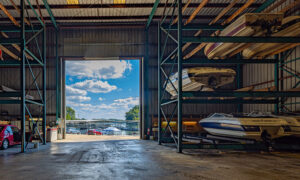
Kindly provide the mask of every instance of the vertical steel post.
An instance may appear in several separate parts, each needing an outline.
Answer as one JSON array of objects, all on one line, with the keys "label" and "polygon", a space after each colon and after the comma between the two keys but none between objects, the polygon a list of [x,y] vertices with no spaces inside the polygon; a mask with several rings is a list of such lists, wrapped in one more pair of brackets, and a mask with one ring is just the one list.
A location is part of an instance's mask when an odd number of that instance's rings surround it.
[{"label": "vertical steel post", "polygon": [[21,143],[21,152],[25,152],[26,137],[25,126],[25,108],[26,104],[25,98],[26,94],[25,89],[25,81],[26,83],[25,74],[25,47],[26,43],[25,34],[25,28],[24,15],[25,9],[24,11],[25,5],[25,4],[24,0],[22,0],[20,1],[21,5],[21,15],[20,19],[21,19],[21,32],[20,36],[21,44],[21,51],[20,58],[21,56],[20,73],[20,82],[21,100],[20,104],[21,122],[21,134],[22,138]]},{"label": "vertical steel post", "polygon": [[161,66],[161,33],[160,24],[158,21],[158,65],[157,63],[158,69],[158,144],[161,145],[161,68],[160,70]]},{"label": "vertical steel post", "polygon": [[181,153],[182,151],[182,0],[178,0],[178,29],[177,33],[178,37],[178,115],[177,113],[178,119],[178,143],[177,152]]},{"label": "vertical steel post", "polygon": [[150,128],[149,111],[148,91],[149,91],[148,86],[148,71],[149,53],[149,32],[147,28],[145,31],[146,35],[145,44],[145,51],[144,68],[143,66],[144,72],[144,107],[144,136],[145,134],[148,139],[147,133],[148,131],[148,128]]},{"label": "vertical steel post", "polygon": [[46,142],[46,66],[47,68],[46,63],[46,25],[44,25],[43,36],[43,63],[44,61],[43,66],[43,81],[42,79],[43,83],[42,82],[43,86],[43,120],[42,124],[43,134],[43,143],[45,146]]},{"label": "vertical steel post", "polygon": [[58,31],[57,29],[55,34],[56,36],[56,119],[57,123],[59,121],[60,113],[60,99],[59,94],[60,96],[59,89],[59,66],[58,51]]},{"label": "vertical steel post", "polygon": [[[280,68],[280,91],[283,91],[284,89],[284,83],[283,85],[284,79],[283,80],[284,75],[283,73],[284,73],[282,68]],[[283,110],[284,106],[284,98],[280,98],[280,105],[279,110],[281,113],[284,109]],[[282,54],[284,53],[280,53],[280,62],[279,66],[280,66],[284,63],[285,59],[282,57],[286,57]]]},{"label": "vertical steel post", "polygon": [[[275,55],[275,59],[278,61],[275,63],[274,72],[274,83],[277,93],[279,90],[279,72],[278,74],[279,70],[279,56],[277,55]],[[279,98],[275,98],[277,99],[277,102],[274,107],[274,113],[277,114],[278,114],[279,110],[279,106],[278,102]]]},{"label": "vertical steel post", "polygon": [[[243,84],[242,81],[243,77],[242,74],[243,76],[242,72],[243,74],[242,70],[242,66],[243,65],[239,64],[237,66],[237,89],[238,89],[242,88]],[[242,112],[243,110],[243,104],[240,104],[239,102],[237,109],[238,107],[238,112]],[[241,59],[241,54],[238,54],[237,57],[239,59]]]}]

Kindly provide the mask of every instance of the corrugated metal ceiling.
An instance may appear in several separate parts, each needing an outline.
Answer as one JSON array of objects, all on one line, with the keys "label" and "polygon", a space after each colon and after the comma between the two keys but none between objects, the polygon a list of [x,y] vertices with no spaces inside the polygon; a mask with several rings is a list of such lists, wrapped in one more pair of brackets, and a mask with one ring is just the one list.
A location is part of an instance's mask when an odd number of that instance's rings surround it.
[{"label": "corrugated metal ceiling", "polygon": [[[126,5],[137,5],[140,7],[110,7],[110,5],[113,6],[114,0],[79,0],[79,6],[71,8],[66,6],[67,5],[67,0],[48,0],[48,4],[52,7],[52,11],[58,22],[88,22],[103,21],[108,22],[123,21],[134,22],[147,21],[148,16],[151,12],[155,0],[126,0]],[[223,5],[223,6],[231,2],[231,0],[211,0],[208,2],[212,5],[209,7],[205,7],[196,15],[200,16],[204,15],[209,16],[216,16],[222,11],[223,7],[210,7],[214,5],[214,4]],[[12,6],[10,0],[1,0],[1,3],[8,7],[9,7],[9,11],[13,17],[18,18],[19,14]],[[187,16],[193,13],[197,6],[203,0],[192,0],[193,5],[195,6],[187,8],[183,15]],[[155,14],[156,17],[162,16],[164,9],[163,5],[167,0],[160,0],[161,6],[157,10]],[[48,22],[49,20],[49,15],[46,10],[43,6],[43,0],[38,0],[40,5],[42,6],[42,14]],[[0,19],[3,18],[2,22],[7,22],[8,18],[1,10],[0,13]],[[239,8],[233,8],[226,14],[229,15],[235,12]],[[34,13],[30,9],[28,12],[31,17],[35,17]],[[265,0],[256,0],[255,3],[257,4],[265,2]],[[244,12],[251,12],[256,8],[249,8]],[[28,0],[33,4],[31,5],[36,5],[36,0]],[[246,0],[240,0],[239,3],[242,4],[248,1]],[[18,4],[20,0],[14,0],[15,3]],[[167,1],[169,4],[173,2],[172,0]],[[171,10],[170,12],[165,14],[172,15]],[[189,0],[183,0],[183,3],[185,3]],[[200,21],[207,21],[207,19],[203,19]],[[196,20],[192,22],[197,22],[199,20],[195,19]],[[100,8],[102,4],[104,7]]]}]

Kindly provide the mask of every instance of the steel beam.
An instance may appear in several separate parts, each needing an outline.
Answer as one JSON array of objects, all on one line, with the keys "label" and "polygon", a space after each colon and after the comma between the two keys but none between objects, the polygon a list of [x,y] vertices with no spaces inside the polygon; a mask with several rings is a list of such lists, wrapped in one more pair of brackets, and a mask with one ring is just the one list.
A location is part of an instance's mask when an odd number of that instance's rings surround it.
[{"label": "steel beam", "polygon": [[212,36],[204,37],[206,36],[202,36],[198,37],[183,37],[183,42],[185,43],[190,42],[194,43],[213,42],[235,43],[299,43],[300,41],[300,37],[253,37],[237,36],[233,37],[225,36]]},{"label": "steel beam", "polygon": [[277,0],[266,0],[261,6],[254,11],[254,13],[258,13],[263,11],[264,10],[270,5],[276,1]]},{"label": "steel beam", "polygon": [[217,99],[185,99],[183,102],[183,103],[188,104],[275,104],[279,102],[276,100],[258,100],[252,99],[254,100],[249,100],[231,99],[227,99],[223,100]]},{"label": "steel beam", "polygon": [[245,97],[300,97],[300,93],[295,91],[269,91],[271,92],[253,91],[246,92],[238,91],[201,91],[197,92],[183,92],[183,97],[240,97],[238,98]]},{"label": "steel beam", "polygon": [[[205,58],[192,58],[183,60],[183,64],[220,64],[273,64],[279,61],[276,59],[208,59],[204,57]],[[169,60],[164,63],[169,65],[175,63],[177,63],[173,60]]]},{"label": "steel beam", "polygon": [[[19,32],[22,30],[18,27],[14,26],[0,26],[0,31],[3,32]],[[35,26],[33,29],[33,31],[32,30],[32,28],[27,26],[25,28],[25,32],[33,32],[34,31],[35,32],[39,31],[42,27],[43,26]]]},{"label": "steel beam", "polygon": [[[21,62],[21,61],[16,60],[12,59],[5,59],[4,61],[0,61],[0,67],[15,66],[20,66]],[[29,61],[30,65],[33,66],[41,66],[40,64],[34,61]],[[28,64],[25,65],[28,66]]]},{"label": "steel beam", "polygon": [[[196,24],[192,25],[187,25],[183,27],[182,28],[183,31],[189,31],[193,30],[198,31],[199,29],[206,30],[223,30],[224,28],[224,26],[220,25],[215,25],[199,24]],[[177,31],[177,25],[172,25],[170,28],[170,30],[175,31]],[[162,28],[166,29],[169,27],[166,25],[162,25]]]},{"label": "steel beam", "polygon": [[177,115],[178,117],[178,126],[177,133],[178,137],[177,146],[177,152],[182,153],[182,100],[183,102],[182,95],[182,42],[183,44],[182,39],[182,0],[178,0],[178,22],[177,24],[178,28],[177,33],[178,37],[177,38],[178,42],[177,44],[178,52],[177,50],[178,68],[178,98],[178,105],[177,103],[178,109]]},{"label": "steel beam", "polygon": [[58,28],[57,25],[56,21],[51,10],[51,9],[48,4],[47,0],[43,0],[44,5],[47,10],[48,13],[55,28],[57,29]]},{"label": "steel beam", "polygon": [[20,97],[21,95],[21,93],[19,92],[1,92],[0,95],[0,97]]},{"label": "steel beam", "polygon": [[148,29],[150,25],[154,15],[155,14],[159,4],[160,0],[156,0],[154,4],[150,14],[146,25],[146,29]]},{"label": "steel beam", "polygon": [[161,125],[161,87],[162,89],[161,82],[161,51],[161,32],[160,23],[158,23],[158,65],[157,63],[158,69],[158,144],[161,145],[161,134],[162,130]]},{"label": "steel beam", "polygon": [[[34,57],[32,58],[36,61],[42,66],[44,65],[42,61],[35,56],[29,49],[25,48],[25,51],[32,57]],[[26,43],[25,42],[25,44],[26,44]]]},{"label": "steel beam", "polygon": [[26,106],[25,97],[26,97],[25,86],[26,81],[25,74],[26,74],[25,69],[25,49],[26,45],[25,32],[25,20],[24,22],[25,14],[25,0],[22,0],[20,1],[21,5],[21,9],[20,7],[21,12],[20,15],[21,21],[21,25],[20,38],[19,42],[21,46],[20,57],[21,57],[20,72],[20,81],[21,99],[20,104],[21,124],[21,151],[23,154],[26,150],[25,148],[26,140],[25,121]]},{"label": "steel beam", "polygon": [[43,40],[42,38],[43,46],[43,50],[42,54],[43,58],[43,68],[42,72],[43,74],[42,78],[43,78],[42,82],[43,88],[43,96],[42,94],[43,102],[43,119],[42,123],[43,137],[43,144],[46,145],[46,113],[46,106],[47,102],[46,95],[46,87],[47,83],[46,70],[47,66],[46,65],[47,60],[46,59],[46,51],[47,47],[46,42],[46,27],[45,25],[43,32]]},{"label": "steel beam", "polygon": [[21,39],[19,38],[0,38],[0,44],[5,45],[17,44],[21,44],[20,41],[21,43]]}]

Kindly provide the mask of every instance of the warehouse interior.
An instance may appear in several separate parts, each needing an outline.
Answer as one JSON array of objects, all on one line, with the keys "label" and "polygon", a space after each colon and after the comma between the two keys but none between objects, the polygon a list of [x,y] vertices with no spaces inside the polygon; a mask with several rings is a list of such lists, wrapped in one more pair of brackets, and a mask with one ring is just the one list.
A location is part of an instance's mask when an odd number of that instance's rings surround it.
[{"label": "warehouse interior", "polygon": [[[299,179],[300,159],[300,64],[300,0],[101,0],[0,0],[0,127],[12,126],[14,138],[19,138],[19,144],[14,144],[0,134],[2,146],[6,143],[13,148],[0,151],[0,160],[4,166],[0,170],[4,179],[81,179],[85,178],[110,179],[157,179],[164,178],[169,179]],[[111,59],[120,60],[140,59],[140,107],[139,138],[130,140],[82,142],[67,142],[66,126],[65,63],[68,60],[104,60]],[[20,133],[14,131],[14,127],[20,129]],[[55,141],[50,139],[54,133]]]}]

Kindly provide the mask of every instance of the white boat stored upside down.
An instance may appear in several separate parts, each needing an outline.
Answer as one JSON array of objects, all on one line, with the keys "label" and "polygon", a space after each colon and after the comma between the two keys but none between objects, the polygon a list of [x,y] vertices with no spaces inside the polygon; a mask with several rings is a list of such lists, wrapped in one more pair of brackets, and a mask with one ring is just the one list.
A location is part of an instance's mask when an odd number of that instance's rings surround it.
[{"label": "white boat stored upside down", "polygon": [[253,116],[249,115],[243,116],[235,116],[228,114],[216,113],[199,121],[200,125],[210,134],[218,136],[246,139],[251,139],[259,141],[263,141],[264,135],[268,135],[269,138],[273,139],[285,136],[290,136],[289,132],[290,128],[288,123],[284,119],[275,117],[267,116],[256,116],[258,115]]},{"label": "white boat stored upside down", "polygon": [[[233,69],[227,68],[223,68],[203,67],[196,67],[192,68],[187,68],[182,70],[182,91],[213,91],[213,89],[220,87],[233,82],[235,77],[236,73]],[[173,96],[177,96],[178,80],[178,73],[174,73],[170,78],[170,82],[167,83],[166,90],[168,92]]]}]

